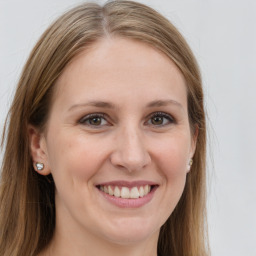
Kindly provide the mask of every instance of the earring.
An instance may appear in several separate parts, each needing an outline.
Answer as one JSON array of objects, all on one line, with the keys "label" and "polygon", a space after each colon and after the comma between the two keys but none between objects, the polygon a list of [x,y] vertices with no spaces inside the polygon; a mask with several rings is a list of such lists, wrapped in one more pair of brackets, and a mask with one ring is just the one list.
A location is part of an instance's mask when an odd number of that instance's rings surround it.
[{"label": "earring", "polygon": [[44,164],[42,163],[36,163],[35,166],[36,164],[36,168],[38,171],[42,171],[44,168]]},{"label": "earring", "polygon": [[188,166],[188,170],[189,172],[193,163],[193,159],[190,159]]}]

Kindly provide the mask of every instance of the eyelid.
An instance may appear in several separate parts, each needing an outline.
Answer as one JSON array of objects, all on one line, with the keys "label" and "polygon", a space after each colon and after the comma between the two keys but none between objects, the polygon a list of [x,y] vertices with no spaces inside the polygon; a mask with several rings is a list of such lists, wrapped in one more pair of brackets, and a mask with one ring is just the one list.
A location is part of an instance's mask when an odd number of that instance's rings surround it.
[{"label": "eyelid", "polygon": [[163,127],[167,125],[169,125],[177,122],[175,121],[174,117],[170,114],[169,114],[165,112],[159,111],[157,112],[152,113],[148,116],[147,120],[148,118],[148,121],[146,123],[150,121],[150,119],[152,119],[154,117],[158,116],[168,119],[169,123],[168,121],[168,124],[157,125],[149,124],[152,126],[159,127]]},{"label": "eyelid", "polygon": [[[93,127],[97,127],[96,125],[86,124],[86,120],[87,121],[92,118],[96,118],[98,117],[103,119],[108,123],[110,122],[107,119],[107,118],[106,114],[102,113],[91,113],[89,114],[88,114],[84,116],[78,120],[78,123],[81,124]],[[103,126],[107,126],[105,125],[99,125],[98,128]]]},{"label": "eyelid", "polygon": [[[102,127],[111,125],[109,118],[105,113],[91,113],[84,116],[78,120],[78,123],[84,125],[95,128],[100,128]],[[148,125],[156,127],[162,127],[167,126],[171,124],[176,123],[176,121],[172,115],[165,112],[159,111],[149,114],[146,120],[145,124]],[[97,118],[98,117],[103,119],[108,123],[106,124],[95,125],[87,123],[85,123],[89,120],[93,118]],[[158,125],[150,123],[149,123],[152,118],[154,118],[155,117],[161,117],[166,119],[169,121],[165,124],[162,124]]]}]

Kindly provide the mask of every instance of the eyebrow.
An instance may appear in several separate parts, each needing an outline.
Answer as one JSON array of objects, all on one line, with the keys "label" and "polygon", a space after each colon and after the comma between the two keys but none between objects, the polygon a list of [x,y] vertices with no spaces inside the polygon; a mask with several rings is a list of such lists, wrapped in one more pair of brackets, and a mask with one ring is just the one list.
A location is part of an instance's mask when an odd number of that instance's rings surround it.
[{"label": "eyebrow", "polygon": [[169,100],[169,99],[167,100],[158,100],[150,102],[147,106],[148,107],[159,107],[171,105],[175,105],[183,109],[183,108],[182,104],[174,100]]},{"label": "eyebrow", "polygon": [[[68,110],[69,111],[74,110],[72,109],[78,108],[90,106],[94,107],[103,108],[115,109],[116,108],[114,104],[108,102],[100,101],[90,101],[90,102],[79,104],[72,105]],[[146,105],[147,108],[157,107],[161,107],[171,105],[175,105],[183,109],[183,105],[178,102],[177,101],[168,99],[169,100],[156,100],[151,102]]]},{"label": "eyebrow", "polygon": [[115,107],[112,103],[101,101],[91,101],[86,103],[80,104],[76,104],[71,106],[68,110],[69,111],[70,111],[76,108],[91,106],[93,107],[104,108],[114,109]]}]

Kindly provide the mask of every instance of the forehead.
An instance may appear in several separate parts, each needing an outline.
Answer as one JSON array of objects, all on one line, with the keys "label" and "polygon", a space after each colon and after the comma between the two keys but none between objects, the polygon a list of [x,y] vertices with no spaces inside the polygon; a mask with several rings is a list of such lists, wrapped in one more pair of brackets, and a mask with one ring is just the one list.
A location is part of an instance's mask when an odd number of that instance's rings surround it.
[{"label": "forehead", "polygon": [[74,58],[65,69],[63,73],[57,81],[55,94],[54,97],[56,101],[59,98],[66,98],[66,102],[71,101],[73,96],[78,101],[82,101],[91,96],[106,98],[110,97],[114,98],[113,92],[121,98],[126,97],[134,98],[136,94],[145,98],[154,96],[156,101],[160,97],[164,97],[167,92],[174,97],[178,97],[186,106],[186,84],[183,76],[180,71],[171,59],[161,52],[150,46],[144,43],[129,39],[117,38],[105,38],[95,43],[83,52]]}]

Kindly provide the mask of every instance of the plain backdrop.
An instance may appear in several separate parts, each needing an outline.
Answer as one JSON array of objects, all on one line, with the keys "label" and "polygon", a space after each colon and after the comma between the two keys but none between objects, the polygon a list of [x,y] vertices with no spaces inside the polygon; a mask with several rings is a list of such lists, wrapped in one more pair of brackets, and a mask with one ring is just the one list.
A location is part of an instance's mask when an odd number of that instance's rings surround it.
[{"label": "plain backdrop", "polygon": [[[205,90],[206,105],[209,120],[208,171],[208,195],[209,229],[210,243],[213,256],[256,256],[256,130],[256,0],[250,0],[144,0],[139,2],[146,3],[159,11],[175,24],[187,40],[195,54],[201,67]],[[82,1],[71,0],[0,0],[0,132],[2,131],[4,120],[13,95],[22,68],[33,46],[41,34],[53,20],[66,10]],[[101,4],[106,1],[96,1]]]}]

